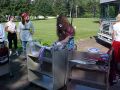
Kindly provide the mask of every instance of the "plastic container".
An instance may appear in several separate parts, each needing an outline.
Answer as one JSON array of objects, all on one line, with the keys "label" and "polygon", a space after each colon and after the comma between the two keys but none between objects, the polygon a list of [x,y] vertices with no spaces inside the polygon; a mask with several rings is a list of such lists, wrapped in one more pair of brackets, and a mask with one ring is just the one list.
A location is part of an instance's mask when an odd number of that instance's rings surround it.
[{"label": "plastic container", "polygon": [[109,59],[109,55],[105,53],[100,55],[101,60],[106,61],[110,60]]},{"label": "plastic container", "polygon": [[100,51],[100,49],[96,48],[92,47],[94,48],[90,48],[89,47],[88,52],[93,53],[99,53]]}]

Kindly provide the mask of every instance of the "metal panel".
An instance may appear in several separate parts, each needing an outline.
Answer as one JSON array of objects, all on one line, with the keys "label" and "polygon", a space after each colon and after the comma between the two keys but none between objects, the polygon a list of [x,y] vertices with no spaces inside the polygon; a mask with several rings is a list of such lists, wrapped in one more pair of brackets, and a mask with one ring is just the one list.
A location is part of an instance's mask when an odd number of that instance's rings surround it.
[{"label": "metal panel", "polygon": [[32,52],[38,52],[39,54],[39,48],[40,50],[41,46],[35,42],[33,42],[31,46],[31,44],[29,45],[28,43],[27,52],[27,62],[28,76],[28,80],[33,83],[37,85],[47,89],[48,90],[57,90],[65,85],[66,83],[65,84],[66,78],[67,67],[68,57],[67,59],[68,55],[68,50],[65,49],[61,50],[56,50],[54,49],[50,50],[46,48],[44,52],[43,58],[41,59],[42,61],[42,63],[39,63],[38,57],[38,53],[37,55]]},{"label": "metal panel", "polygon": [[64,86],[65,84],[66,79],[67,65],[67,59],[68,61],[67,57],[68,55],[67,50],[63,49],[64,50],[53,51],[53,74],[54,80],[53,78],[54,82],[54,90],[60,89],[59,88]]},{"label": "metal panel", "polygon": [[118,1],[116,0],[100,0],[100,3],[105,3],[113,1]]},{"label": "metal panel", "polygon": [[[95,53],[97,54],[93,53],[85,52],[76,51],[72,54],[71,54],[72,56],[69,61],[69,69],[68,67],[69,74],[68,78],[70,78],[72,83],[72,81],[77,81],[78,84],[84,85],[95,88],[102,90],[100,89],[104,90],[102,89],[108,90],[109,86],[109,70],[110,66],[109,68],[110,63],[108,62],[107,64],[109,65],[103,66],[106,64],[101,65],[103,64],[99,65],[101,64],[91,64],[91,60],[89,59],[92,57],[98,58],[100,57],[99,54]],[[90,61],[90,62],[85,64],[86,63],[78,62],[80,61]]]},{"label": "metal panel", "polygon": [[5,64],[1,66],[0,67],[0,76],[10,73],[10,67],[9,63],[7,63]]}]

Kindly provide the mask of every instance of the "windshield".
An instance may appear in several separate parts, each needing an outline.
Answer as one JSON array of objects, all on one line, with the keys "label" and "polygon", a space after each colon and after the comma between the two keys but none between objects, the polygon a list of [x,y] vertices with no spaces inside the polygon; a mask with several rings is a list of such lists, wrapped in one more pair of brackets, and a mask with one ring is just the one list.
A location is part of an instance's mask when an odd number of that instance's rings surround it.
[{"label": "windshield", "polygon": [[120,9],[118,8],[120,7],[119,4],[113,3],[103,3],[102,5],[101,3],[100,10],[101,8],[100,12],[101,11],[100,15],[101,13],[100,17],[106,19],[112,19],[113,18],[114,19],[117,15],[118,14]]}]

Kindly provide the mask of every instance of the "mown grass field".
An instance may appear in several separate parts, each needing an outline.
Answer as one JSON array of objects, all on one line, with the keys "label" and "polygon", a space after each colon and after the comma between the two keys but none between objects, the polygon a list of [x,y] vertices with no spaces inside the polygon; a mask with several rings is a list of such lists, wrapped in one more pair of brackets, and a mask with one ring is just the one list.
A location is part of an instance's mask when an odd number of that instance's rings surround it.
[{"label": "mown grass field", "polygon": [[[34,39],[37,40],[42,40],[42,42],[47,42],[45,43],[51,44],[55,41],[57,40],[56,31],[56,19],[50,19],[48,20],[38,20],[32,21],[35,28],[35,34],[33,36]],[[99,20],[96,18],[76,18],[74,19],[73,20],[73,25],[76,26],[76,32],[75,39],[76,41],[80,39],[85,39],[90,37],[91,36],[96,36],[98,31],[99,25],[97,22]]]}]

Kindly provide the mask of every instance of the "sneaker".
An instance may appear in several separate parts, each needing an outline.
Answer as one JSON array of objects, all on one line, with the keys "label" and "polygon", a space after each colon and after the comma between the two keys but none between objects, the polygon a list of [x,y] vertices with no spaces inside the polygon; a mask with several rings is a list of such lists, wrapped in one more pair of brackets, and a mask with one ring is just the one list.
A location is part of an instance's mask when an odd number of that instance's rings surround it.
[{"label": "sneaker", "polygon": [[118,81],[119,80],[115,79],[114,78],[113,83],[117,83]]},{"label": "sneaker", "polygon": [[12,55],[12,51],[10,49],[9,54],[10,57]]},{"label": "sneaker", "polygon": [[18,57],[18,54],[19,56],[18,51],[14,51],[16,52],[12,55],[17,55]]},{"label": "sneaker", "polygon": [[120,75],[118,73],[116,76],[117,81],[120,81]]},{"label": "sneaker", "polygon": [[17,50],[16,53],[17,57],[19,55]]},{"label": "sneaker", "polygon": [[113,79],[113,83],[116,84],[119,80],[119,76],[117,74],[115,79]]}]

